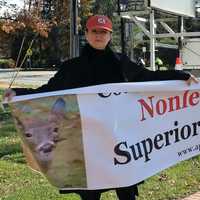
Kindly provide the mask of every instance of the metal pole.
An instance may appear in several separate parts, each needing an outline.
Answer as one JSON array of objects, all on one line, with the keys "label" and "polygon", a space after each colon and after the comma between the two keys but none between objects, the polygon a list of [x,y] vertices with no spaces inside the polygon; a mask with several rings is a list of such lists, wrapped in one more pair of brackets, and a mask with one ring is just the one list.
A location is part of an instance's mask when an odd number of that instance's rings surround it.
[{"label": "metal pole", "polygon": [[74,41],[73,34],[73,29],[74,31],[73,24],[74,26],[73,21],[73,19],[72,21],[73,17],[73,0],[70,0],[70,58],[73,58],[73,39]]},{"label": "metal pole", "polygon": [[[179,17],[178,18],[178,31],[182,34],[184,31],[184,26],[183,17],[181,16]],[[178,40],[179,55],[180,56],[183,46],[183,37],[179,37]]]},{"label": "metal pole", "polygon": [[134,41],[133,28],[134,27],[133,23],[129,23],[130,32],[130,36],[131,46],[130,44],[131,51],[131,55],[130,56],[131,60],[134,60]]},{"label": "metal pole", "polygon": [[78,33],[77,23],[78,11],[78,5],[77,0],[71,0],[70,3],[70,58],[71,58],[75,57],[79,55],[79,50]]},{"label": "metal pole", "polygon": [[119,16],[120,14],[120,10],[121,12],[120,5],[120,0],[118,0],[117,3],[117,10]]},{"label": "metal pole", "polygon": [[154,36],[155,32],[155,26],[154,28],[155,23],[154,14],[154,10],[151,10],[150,15],[150,65],[153,71],[157,70],[156,69],[155,62],[155,42],[156,40]]},{"label": "metal pole", "polygon": [[73,7],[74,11],[74,28],[75,44],[75,50],[74,55],[75,57],[79,56],[79,40],[78,25],[78,21],[77,23],[78,17],[78,0],[75,0],[73,1],[74,3]]},{"label": "metal pole", "polygon": [[125,52],[125,29],[124,31],[125,27],[125,22],[123,17],[121,17],[121,47],[122,49],[121,50],[124,55]]},{"label": "metal pole", "polygon": [[175,38],[182,37],[199,37],[200,36],[200,32],[185,32],[181,33],[172,33],[174,34],[169,33],[155,34],[154,37],[157,38],[166,38],[169,37],[167,38],[171,37]]}]

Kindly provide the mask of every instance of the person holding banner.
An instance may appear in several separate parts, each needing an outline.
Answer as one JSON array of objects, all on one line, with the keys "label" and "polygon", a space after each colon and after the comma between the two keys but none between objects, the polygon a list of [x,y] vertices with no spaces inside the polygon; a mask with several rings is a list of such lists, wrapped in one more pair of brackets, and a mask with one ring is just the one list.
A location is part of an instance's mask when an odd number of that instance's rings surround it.
[{"label": "person holding banner", "polygon": [[[112,36],[113,29],[111,20],[107,16],[99,15],[91,16],[87,21],[85,35],[88,42],[85,46],[80,56],[66,61],[62,65],[54,77],[49,80],[48,83],[36,89],[24,88],[19,88],[7,89],[4,94],[4,99],[11,100],[13,96],[45,92],[68,89],[109,83],[132,82],[152,81],[173,80],[184,80],[189,85],[193,82],[197,83],[198,79],[189,73],[182,71],[171,70],[163,71],[151,71],[132,61],[125,55],[119,53],[115,53],[109,46]],[[119,200],[135,200],[138,194],[137,185],[130,186],[119,188],[115,188]],[[109,190],[110,189],[100,190],[83,190],[61,191],[64,193],[76,192],[81,196],[82,200],[99,200],[102,192]]]}]

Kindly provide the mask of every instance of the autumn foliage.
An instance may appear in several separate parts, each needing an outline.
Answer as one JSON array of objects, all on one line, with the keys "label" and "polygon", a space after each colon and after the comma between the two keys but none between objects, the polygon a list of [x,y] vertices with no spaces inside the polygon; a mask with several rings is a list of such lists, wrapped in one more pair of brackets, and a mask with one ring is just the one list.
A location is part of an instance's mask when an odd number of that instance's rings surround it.
[{"label": "autumn foliage", "polygon": [[[16,60],[24,37],[25,41],[22,52],[22,59],[26,52],[27,48],[29,48],[30,43],[34,40],[32,47],[33,52],[32,59],[32,65],[40,67],[43,66],[49,66],[56,65],[63,60],[69,58],[70,42],[70,24],[71,20],[70,15],[70,3],[73,0],[55,0],[57,1],[49,0],[23,0],[25,4],[22,8],[18,10],[14,15],[10,16],[8,14],[0,19],[0,36],[2,39],[5,35],[10,36],[10,40],[11,52],[8,57],[10,57]],[[95,0],[76,0],[79,4],[78,9],[78,26],[80,33],[85,33],[80,31],[83,30],[86,19],[87,20],[88,16],[92,15],[92,7]],[[2,51],[9,51],[7,49]]]},{"label": "autumn foliage", "polygon": [[[5,32],[9,34],[14,33],[18,31],[31,30],[35,32],[44,37],[48,37],[48,34],[52,27],[53,26],[61,24],[65,24],[65,25],[70,23],[70,18],[69,9],[70,1],[68,0],[59,0],[55,1],[41,0],[25,0],[25,3],[24,8],[19,11],[16,16],[15,15],[12,19],[8,16],[7,19],[2,19],[0,22],[0,28]],[[91,11],[91,6],[92,0],[81,0],[80,3],[80,10],[81,16],[86,17],[92,14]],[[49,12],[47,16],[45,16],[44,11]]]}]

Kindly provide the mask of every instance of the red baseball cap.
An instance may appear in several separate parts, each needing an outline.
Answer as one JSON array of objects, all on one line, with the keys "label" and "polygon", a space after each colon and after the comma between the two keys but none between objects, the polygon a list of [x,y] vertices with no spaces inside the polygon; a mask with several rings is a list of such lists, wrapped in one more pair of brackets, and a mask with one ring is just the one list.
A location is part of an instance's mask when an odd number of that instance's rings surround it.
[{"label": "red baseball cap", "polygon": [[89,30],[93,29],[98,28],[104,29],[109,31],[112,32],[112,22],[107,16],[101,15],[96,15],[92,16],[88,19],[86,24],[86,28]]}]

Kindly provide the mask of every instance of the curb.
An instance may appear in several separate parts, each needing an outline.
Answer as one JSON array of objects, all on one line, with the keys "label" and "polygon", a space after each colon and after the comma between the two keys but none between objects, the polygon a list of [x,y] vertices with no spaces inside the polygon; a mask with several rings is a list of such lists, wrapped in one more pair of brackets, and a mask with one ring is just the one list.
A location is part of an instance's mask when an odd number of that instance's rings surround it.
[{"label": "curb", "polygon": [[28,72],[33,71],[56,71],[59,69],[57,68],[33,68],[29,69],[19,68],[0,68],[0,73],[5,72],[10,72],[25,71],[30,71]]}]

